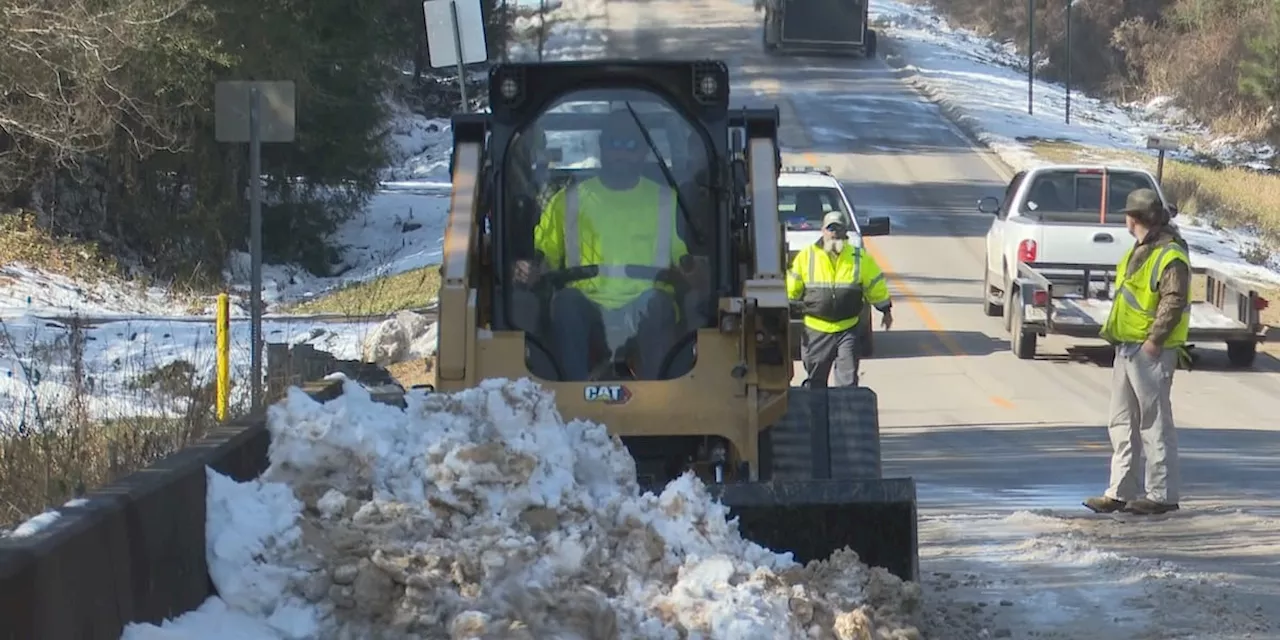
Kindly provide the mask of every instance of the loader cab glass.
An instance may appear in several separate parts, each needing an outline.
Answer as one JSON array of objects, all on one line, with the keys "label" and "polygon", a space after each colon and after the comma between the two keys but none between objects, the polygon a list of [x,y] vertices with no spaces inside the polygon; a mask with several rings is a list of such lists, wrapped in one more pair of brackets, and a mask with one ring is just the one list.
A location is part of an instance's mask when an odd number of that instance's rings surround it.
[{"label": "loader cab glass", "polygon": [[683,196],[710,156],[701,130],[658,94],[638,89],[590,89],[566,94],[517,132],[511,144],[530,147],[507,155],[503,188],[508,221],[502,269],[513,286],[506,287],[508,324],[526,333],[526,364],[537,378],[566,381],[671,379],[686,374],[692,367],[696,330],[706,325],[710,300],[707,249],[688,238],[690,225],[709,218],[712,206]]}]

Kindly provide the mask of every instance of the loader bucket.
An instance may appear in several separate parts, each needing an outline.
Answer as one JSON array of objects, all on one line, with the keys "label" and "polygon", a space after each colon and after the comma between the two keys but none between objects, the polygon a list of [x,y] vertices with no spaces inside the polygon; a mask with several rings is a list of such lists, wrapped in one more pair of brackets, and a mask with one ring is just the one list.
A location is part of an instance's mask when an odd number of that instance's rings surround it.
[{"label": "loader bucket", "polygon": [[916,487],[913,478],[882,478],[877,396],[870,388],[861,387],[824,389],[792,388],[788,393],[788,410],[780,422],[761,434],[761,482],[719,485],[710,488],[738,519],[742,536],[778,552],[792,552],[799,563],[823,558],[848,545],[867,565],[883,567],[904,580],[916,580],[918,568]]},{"label": "loader bucket", "polygon": [[785,481],[714,485],[708,488],[739,519],[739,529],[743,537],[776,552],[791,552],[797,562],[826,559],[834,552],[847,546],[856,552],[865,564],[884,568],[904,580],[918,581],[918,562],[915,482],[910,478],[901,479]]}]

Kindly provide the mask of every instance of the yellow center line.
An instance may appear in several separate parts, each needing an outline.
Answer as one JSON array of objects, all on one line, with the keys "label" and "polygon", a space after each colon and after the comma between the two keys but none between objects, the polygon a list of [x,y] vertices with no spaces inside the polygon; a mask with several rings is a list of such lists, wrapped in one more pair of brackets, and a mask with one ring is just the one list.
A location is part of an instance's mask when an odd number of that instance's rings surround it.
[{"label": "yellow center line", "polygon": [[[957,357],[967,355],[963,348],[936,317],[908,284],[896,274],[897,272],[881,251],[877,249],[872,239],[863,237],[863,243],[867,251],[878,264],[888,281],[893,284],[900,296],[922,321],[928,331],[938,339],[950,354]],[[989,400],[994,404],[1003,408],[1013,408],[1013,404],[1010,400],[993,395]],[[807,151],[802,154],[806,162],[812,165],[818,165],[817,155]]]}]

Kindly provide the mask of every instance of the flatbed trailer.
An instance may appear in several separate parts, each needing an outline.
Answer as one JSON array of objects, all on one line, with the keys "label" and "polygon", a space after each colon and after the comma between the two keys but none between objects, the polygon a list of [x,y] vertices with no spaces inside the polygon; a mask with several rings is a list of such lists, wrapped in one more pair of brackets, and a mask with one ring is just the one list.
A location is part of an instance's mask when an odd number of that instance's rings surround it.
[{"label": "flatbed trailer", "polygon": [[[1110,312],[1116,265],[1019,262],[1013,289],[1016,297],[1009,323],[1012,350],[1019,359],[1034,359],[1038,337],[1052,334],[1080,338],[1100,338],[1099,333]],[[1237,367],[1251,367],[1254,361],[1258,343],[1266,339],[1267,327],[1260,321],[1260,313],[1270,303],[1239,280],[1214,269],[1192,266],[1192,276],[1205,275],[1206,284],[1203,297],[1192,296],[1188,344],[1218,342],[1226,344],[1229,363]]]}]

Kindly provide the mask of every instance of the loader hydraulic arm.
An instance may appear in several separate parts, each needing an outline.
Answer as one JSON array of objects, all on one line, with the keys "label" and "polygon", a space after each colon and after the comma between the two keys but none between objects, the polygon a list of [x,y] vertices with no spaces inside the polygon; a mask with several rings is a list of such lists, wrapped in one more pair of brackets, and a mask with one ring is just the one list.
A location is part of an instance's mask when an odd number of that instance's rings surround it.
[{"label": "loader hydraulic arm", "polygon": [[471,382],[475,374],[474,367],[478,288],[475,283],[473,271],[477,254],[480,186],[484,155],[485,125],[483,120],[458,116],[454,123],[454,154],[452,160],[452,191],[443,245],[439,299],[439,313],[438,384],[450,385]]}]

